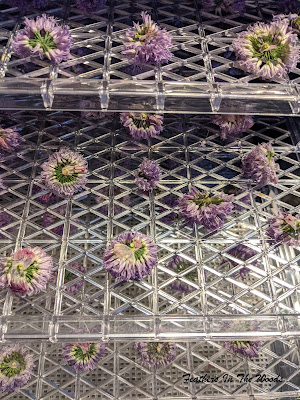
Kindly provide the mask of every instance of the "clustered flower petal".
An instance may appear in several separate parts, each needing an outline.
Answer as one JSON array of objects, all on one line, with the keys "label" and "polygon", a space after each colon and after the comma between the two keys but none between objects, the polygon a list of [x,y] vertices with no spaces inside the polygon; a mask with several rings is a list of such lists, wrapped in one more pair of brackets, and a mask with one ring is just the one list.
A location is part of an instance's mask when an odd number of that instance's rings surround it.
[{"label": "clustered flower petal", "polygon": [[246,115],[230,115],[222,114],[220,115],[215,115],[212,120],[214,124],[218,125],[220,128],[220,137],[224,140],[229,139],[232,137],[234,138],[240,134],[247,131],[249,129],[254,125],[254,121],[252,116]]},{"label": "clustered flower petal", "polygon": [[291,13],[287,15],[282,14],[273,16],[273,20],[276,21],[282,22],[288,24],[289,27],[296,32],[299,33],[300,29],[300,16],[297,14],[293,14]]},{"label": "clustered flower petal", "polygon": [[12,44],[14,51],[21,57],[38,57],[41,59],[47,58],[53,63],[57,64],[70,58],[70,49],[72,44],[72,40],[68,26],[61,27],[54,17],[49,17],[44,14],[34,19],[25,18],[25,28],[17,32]]},{"label": "clustered flower petal", "polygon": [[6,129],[0,126],[0,152],[2,151],[9,152],[13,152],[19,148],[23,140],[20,134],[16,128],[6,128]]},{"label": "clustered flower petal", "polygon": [[124,127],[128,127],[131,135],[135,140],[147,139],[158,136],[163,129],[163,115],[146,113],[137,113],[129,112],[127,113],[121,113],[120,120]]},{"label": "clustered flower petal", "polygon": [[104,253],[103,260],[105,269],[115,278],[126,281],[133,280],[140,280],[145,276],[150,274],[152,269],[157,266],[157,247],[150,237],[138,232],[132,232],[128,231],[121,234],[109,243]]},{"label": "clustered flower petal", "polygon": [[60,195],[70,196],[79,191],[87,181],[87,163],[81,155],[66,148],[61,148],[58,152],[54,153],[50,156],[48,161],[42,164],[42,170],[41,177],[48,188],[51,191],[55,194]]},{"label": "clustered flower petal", "polygon": [[[227,253],[237,259],[245,263],[247,261],[257,254],[254,250],[242,244],[239,244],[233,248],[228,251]],[[249,272],[250,271],[248,267],[244,266],[235,274],[237,275],[239,274],[242,280],[244,280]],[[231,266],[235,267],[241,264],[231,259],[227,258],[226,260],[228,261]],[[256,261],[252,261],[252,265],[256,265]]]},{"label": "clustered flower petal", "polygon": [[252,359],[252,358],[256,358],[259,356],[258,352],[260,344],[260,342],[258,341],[227,341],[225,342],[224,343],[224,347],[231,352],[235,354],[239,354],[245,357]]},{"label": "clustered flower petal", "polygon": [[135,347],[139,353],[141,357],[141,364],[147,367],[151,367],[158,368],[162,366],[165,366],[171,363],[176,357],[176,344],[172,342],[140,342],[135,344]]},{"label": "clustered flower petal", "polygon": [[33,371],[34,365],[33,358],[22,345],[16,344],[17,345],[6,346],[1,348],[0,357],[0,392],[4,393],[8,393],[19,392],[22,387],[30,380]]},{"label": "clustered flower petal", "polygon": [[[64,219],[59,217],[54,214],[54,212],[62,216],[65,216],[66,212],[66,205],[59,207],[52,212],[52,213],[48,212],[44,213],[43,216],[43,221],[42,225],[46,228],[56,223],[59,223],[59,225],[51,229],[52,232],[59,236],[63,236],[64,226]],[[70,222],[69,235],[73,235],[77,230],[77,226],[76,226]],[[72,221],[79,221],[76,219],[72,219]]]},{"label": "clustered flower petal", "polygon": [[222,15],[222,13],[231,14],[237,13],[239,14],[243,14],[245,10],[245,0],[202,0],[202,6],[204,9],[208,9],[213,8],[215,9],[216,14]]},{"label": "clustered flower petal", "polygon": [[9,257],[0,257],[0,287],[3,288],[6,286],[10,288],[12,292],[30,295],[36,294],[45,289],[48,282],[51,278],[53,266],[52,258],[46,254],[44,250],[38,247],[33,248],[25,248],[17,251]]},{"label": "clustered flower petal", "polygon": [[156,188],[158,183],[161,178],[161,172],[158,164],[155,160],[151,160],[144,158],[143,162],[140,165],[137,171],[136,179],[135,182],[139,189],[143,191],[148,191]]},{"label": "clustered flower petal", "polygon": [[276,217],[270,219],[268,223],[269,225],[267,230],[267,234],[277,243],[278,242],[291,246],[296,247],[300,246],[300,213],[293,217],[291,214],[284,212],[280,212]]},{"label": "clustered flower petal", "polygon": [[46,7],[49,3],[49,0],[9,0],[9,4],[10,4],[13,6],[19,7],[21,9],[27,8],[34,9],[42,9]]},{"label": "clustered flower petal", "polygon": [[[177,255],[175,255],[168,264],[167,268],[172,270],[176,272],[177,273],[181,273],[192,266],[192,264],[188,262],[181,257]],[[177,291],[181,292],[185,294],[188,294],[194,291],[195,289],[194,287],[184,282],[179,279],[176,279],[175,281],[170,284],[170,288]],[[182,276],[185,278],[194,282],[198,281],[197,280],[197,272],[194,270]]]},{"label": "clustered flower petal", "polygon": [[141,12],[143,22],[141,25],[138,23],[134,23],[134,28],[128,29],[125,34],[123,41],[125,49],[122,53],[131,59],[134,64],[151,64],[156,65],[167,62],[171,59],[172,55],[169,49],[172,45],[172,39],[170,34],[164,29],[159,28],[157,24],[153,22],[150,16],[145,12]]},{"label": "clustered flower petal", "polygon": [[191,191],[178,200],[179,210],[179,215],[184,218],[186,222],[191,226],[194,222],[197,226],[202,224],[207,230],[213,230],[222,227],[224,224],[226,217],[232,214],[234,208],[232,203],[233,195],[227,195],[221,192],[211,195],[207,192],[201,192],[193,186]]},{"label": "clustered flower petal", "polygon": [[99,361],[105,354],[105,343],[64,343],[62,346],[62,354],[66,362],[76,370],[79,371],[91,371],[95,369]]},{"label": "clustered flower petal", "polygon": [[278,8],[280,11],[281,12],[285,13],[285,14],[298,12],[300,7],[299,0],[277,0],[277,4]]},{"label": "clustered flower petal", "polygon": [[76,7],[81,11],[85,13],[90,13],[98,11],[104,7],[106,3],[106,0],[76,0]]},{"label": "clustered flower petal", "polygon": [[270,183],[278,183],[278,179],[276,173],[279,169],[279,165],[274,162],[273,158],[275,154],[272,145],[268,143],[264,143],[258,145],[254,147],[252,151],[245,156],[242,160],[242,167],[243,173],[246,178],[250,178],[254,182],[261,186],[261,187]]},{"label": "clustered flower petal", "polygon": [[292,70],[296,67],[299,57],[299,47],[297,44],[298,39],[297,35],[293,34],[289,28],[287,20],[275,20],[268,24],[262,23],[258,23],[250,27],[245,31],[239,34],[237,38],[233,41],[233,46],[240,68],[250,73],[260,76],[265,79],[284,78]]}]

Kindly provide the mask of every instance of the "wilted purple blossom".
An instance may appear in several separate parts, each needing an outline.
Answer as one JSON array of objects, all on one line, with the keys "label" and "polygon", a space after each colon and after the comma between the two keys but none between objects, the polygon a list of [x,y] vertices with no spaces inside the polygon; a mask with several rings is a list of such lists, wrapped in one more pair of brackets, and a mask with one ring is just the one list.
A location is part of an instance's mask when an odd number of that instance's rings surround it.
[{"label": "wilted purple blossom", "polygon": [[193,186],[191,191],[180,198],[178,202],[179,208],[179,215],[184,218],[186,222],[190,225],[194,223],[197,225],[203,225],[208,230],[213,230],[221,227],[224,225],[226,217],[232,214],[233,210],[233,205],[232,203],[233,195],[227,195],[222,192],[211,195],[207,192],[201,192]]},{"label": "wilted purple blossom", "polygon": [[44,250],[38,247],[33,248],[25,248],[17,251],[9,257],[0,257],[0,288],[9,287],[13,292],[31,296],[45,289],[48,282],[51,278],[53,266],[52,258],[46,254]]},{"label": "wilted purple blossom", "polygon": [[54,153],[49,157],[48,161],[43,163],[41,167],[43,170],[41,174],[41,177],[49,190],[55,194],[60,195],[70,196],[79,191],[87,181],[87,163],[81,155],[66,148],[61,148],[58,152]]},{"label": "wilted purple blossom", "polygon": [[4,346],[2,347],[0,353],[0,393],[8,393],[19,392],[22,387],[30,380],[33,371],[34,365],[33,358],[31,354],[30,355],[23,345],[15,344],[16,345]]},{"label": "wilted purple blossom", "polygon": [[133,138],[137,140],[145,139],[149,139],[149,138],[158,136],[163,129],[163,115],[146,113],[137,113],[130,112],[126,113],[121,113],[120,120],[124,127],[128,127],[130,133]]},{"label": "wilted purple blossom", "polygon": [[[9,214],[5,211],[0,212],[0,228],[3,228],[10,224],[12,221],[10,214]],[[1,239],[5,238],[5,234],[4,236],[1,232],[0,235],[0,239]],[[9,231],[8,229],[7,231]]]},{"label": "wilted purple blossom", "polygon": [[105,343],[62,343],[62,353],[63,357],[68,364],[78,371],[91,371],[96,368],[99,361],[105,354]]},{"label": "wilted purple blossom", "polygon": [[[114,199],[112,203],[113,212],[115,216],[125,211],[125,207],[121,207],[123,206],[117,204],[117,201],[125,206],[129,206],[130,202],[130,198],[128,194],[121,196],[123,197],[120,196],[124,191],[120,188],[116,186],[115,185],[113,189],[114,193]],[[107,186],[103,188],[102,187],[101,192],[104,196],[96,196],[95,199],[98,204],[102,206],[97,209],[98,210],[102,213],[108,215],[108,203],[110,202],[109,197],[109,190],[110,190],[108,186]]]},{"label": "wilted purple blossom", "polygon": [[81,11],[85,13],[92,13],[98,11],[104,7],[106,2],[106,0],[76,0],[76,7]]},{"label": "wilted purple blossom", "polygon": [[[239,244],[233,248],[228,251],[227,253],[237,259],[245,263],[247,261],[257,254],[254,250],[242,244]],[[244,266],[235,274],[237,275],[239,274],[242,280],[244,280],[249,272],[250,271],[248,267]],[[226,262],[228,262],[231,266],[235,267],[241,264],[229,258],[226,258]],[[255,265],[256,261],[254,261],[250,264]]]},{"label": "wilted purple blossom", "polygon": [[33,57],[42,59],[47,58],[53,63],[57,64],[70,58],[70,49],[72,44],[72,40],[68,26],[61,27],[54,17],[49,17],[45,14],[34,19],[25,18],[24,22],[25,24],[25,28],[17,32],[12,44],[14,52],[23,58],[28,57]]},{"label": "wilted purple blossom", "polygon": [[278,179],[276,173],[280,169],[278,164],[274,162],[273,158],[275,154],[272,145],[269,143],[264,143],[258,145],[254,147],[252,151],[245,156],[242,160],[242,168],[244,176],[251,179],[261,187],[270,183],[278,183]]},{"label": "wilted purple blossom", "polygon": [[156,65],[167,62],[171,59],[172,55],[169,49],[172,45],[172,36],[164,29],[159,28],[157,24],[152,21],[150,15],[143,11],[141,14],[143,21],[141,25],[138,23],[134,23],[134,27],[126,31],[123,41],[125,49],[122,53],[130,58],[134,64],[140,65],[141,64],[151,64]]},{"label": "wilted purple blossom", "polygon": [[267,234],[276,242],[280,242],[287,245],[291,246],[296,247],[300,246],[300,213],[293,217],[291,214],[284,212],[280,212],[277,216],[269,220],[269,225],[267,230]]},{"label": "wilted purple blossom", "polygon": [[277,0],[277,6],[280,12],[284,13],[285,14],[298,12],[300,7],[299,0]]},{"label": "wilted purple blossom", "polygon": [[258,75],[265,79],[282,78],[286,77],[288,73],[296,67],[299,57],[299,47],[297,44],[298,38],[290,29],[287,21],[274,19],[271,23],[267,24],[259,22],[252,26],[248,27],[247,31],[241,32],[233,42],[233,47],[238,61],[239,67],[243,70],[253,74]]},{"label": "wilted purple blossom", "polygon": [[13,152],[19,148],[23,140],[20,134],[16,128],[6,128],[6,129],[0,126],[0,152],[4,151],[7,152]]},{"label": "wilted purple blossom", "polygon": [[18,7],[21,9],[27,8],[34,9],[42,9],[46,7],[49,3],[49,0],[8,0],[9,4],[13,6]]},{"label": "wilted purple blossom", "polygon": [[[63,236],[65,218],[59,218],[59,217],[54,214],[55,212],[63,217],[65,217],[66,211],[66,205],[59,207],[52,211],[52,213],[46,211],[43,215],[43,221],[42,225],[46,228],[56,223],[60,223],[55,227],[51,229],[52,232],[59,236]],[[73,235],[77,230],[77,226],[76,226],[71,222],[73,221],[77,222],[78,220],[73,218],[70,222],[69,235]]]},{"label": "wilted purple blossom", "polygon": [[245,0],[202,0],[201,4],[204,9],[209,9],[213,8],[214,9],[216,14],[222,15],[222,13],[231,14],[237,13],[238,14],[243,14],[245,11]]},{"label": "wilted purple blossom", "polygon": [[214,124],[218,125],[220,128],[220,136],[222,140],[224,140],[237,137],[240,134],[247,131],[249,129],[254,125],[254,121],[252,116],[248,115],[230,115],[223,114],[219,115],[215,115],[212,120]]},{"label": "wilted purple blossom", "polygon": [[126,281],[133,280],[140,280],[145,276],[150,275],[151,271],[157,264],[157,247],[150,237],[138,232],[132,232],[128,231],[121,234],[110,242],[104,253],[103,260],[105,269],[115,278]]},{"label": "wilted purple blossom", "polygon": [[156,188],[158,183],[161,178],[161,172],[158,164],[155,160],[151,160],[144,158],[137,171],[136,179],[135,182],[139,189],[143,191],[148,191]]},{"label": "wilted purple blossom", "polygon": [[[192,264],[188,262],[181,257],[177,255],[175,255],[168,264],[167,268],[172,270],[176,272],[177,273],[181,273],[192,266]],[[175,281],[170,284],[170,288],[177,291],[181,292],[185,294],[188,294],[194,291],[195,289],[194,287],[184,282],[179,279],[176,279]],[[197,281],[197,272],[198,271],[194,270],[187,274],[183,275],[184,278],[192,281],[195,282]]]},{"label": "wilted purple blossom", "polygon": [[141,364],[147,367],[151,367],[158,368],[170,364],[176,357],[176,344],[171,342],[140,342],[135,344],[135,347],[139,353],[141,358]]},{"label": "wilted purple blossom", "polygon": [[231,352],[235,354],[238,354],[251,359],[253,358],[257,358],[259,356],[258,353],[260,342],[258,341],[225,341],[224,343],[224,347]]},{"label": "wilted purple blossom", "polygon": [[276,21],[282,22],[286,22],[291,29],[298,33],[300,32],[300,16],[297,14],[293,14],[291,13],[287,15],[282,14],[273,16],[273,19]]}]

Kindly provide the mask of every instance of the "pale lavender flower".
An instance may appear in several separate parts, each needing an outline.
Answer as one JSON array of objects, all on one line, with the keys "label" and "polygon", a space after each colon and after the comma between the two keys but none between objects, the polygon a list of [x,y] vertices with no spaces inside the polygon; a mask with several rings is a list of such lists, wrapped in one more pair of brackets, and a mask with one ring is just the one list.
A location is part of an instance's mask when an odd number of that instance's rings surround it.
[{"label": "pale lavender flower", "polygon": [[[125,207],[121,207],[123,206],[117,204],[116,201],[117,201],[125,206],[129,206],[130,202],[130,198],[128,194],[121,197],[119,195],[123,192],[121,191],[123,190],[116,186],[114,186],[114,200],[112,205],[114,214],[115,216],[125,211]],[[98,210],[102,213],[108,215],[108,204],[104,204],[102,203],[107,203],[110,201],[104,198],[106,197],[98,196],[96,197],[95,198],[96,202],[101,205]],[[101,193],[107,197],[108,199],[109,195],[109,187],[107,186],[101,189]],[[118,197],[118,199],[115,198]]]},{"label": "pale lavender flower", "polygon": [[231,352],[235,354],[239,354],[250,359],[255,358],[259,356],[258,352],[260,344],[260,342],[258,341],[225,341],[224,343],[224,347]]},{"label": "pale lavender flower", "polygon": [[51,278],[53,266],[52,258],[46,254],[44,250],[38,247],[33,248],[25,248],[17,251],[9,257],[0,257],[0,287],[3,288],[7,286],[14,292],[17,293],[26,294],[30,296],[36,294],[45,289],[48,282]]},{"label": "pale lavender flower", "polygon": [[213,123],[220,127],[220,137],[224,140],[229,139],[232,137],[234,138],[240,134],[247,131],[249,129],[254,125],[254,121],[252,116],[246,115],[230,115],[223,114],[219,115],[215,115],[212,119]]},{"label": "pale lavender flower", "polygon": [[184,218],[186,222],[190,225],[194,223],[197,225],[203,225],[208,230],[213,230],[222,227],[224,224],[226,217],[231,215],[233,211],[233,205],[232,203],[233,195],[227,195],[222,192],[211,195],[207,192],[201,192],[194,187],[192,187],[191,191],[178,200],[179,210],[179,215]]},{"label": "pale lavender flower", "polygon": [[[239,244],[233,248],[228,251],[227,253],[237,259],[245,263],[247,261],[257,254],[254,250],[242,244]],[[244,266],[235,274],[237,275],[239,274],[242,280],[244,280],[249,272],[250,271],[248,267]],[[226,262],[228,262],[231,266],[235,267],[241,264],[235,261],[228,258],[226,258]],[[254,265],[258,262],[254,261],[250,264]]]},{"label": "pale lavender flower", "polygon": [[105,354],[105,343],[62,343],[62,353],[63,357],[68,364],[78,371],[91,371],[96,368],[99,361]]},{"label": "pale lavender flower", "polygon": [[53,63],[57,64],[70,58],[70,49],[72,44],[72,40],[68,26],[61,27],[53,17],[49,17],[45,14],[36,18],[37,20],[25,18],[25,28],[17,33],[12,43],[13,49],[18,55],[23,58],[31,56],[32,57],[38,57],[41,59],[47,58]]},{"label": "pale lavender flower", "polygon": [[[66,206],[64,205],[53,210],[53,213],[47,212],[46,211],[43,215],[43,221],[42,225],[46,228],[56,223],[60,222],[61,223],[57,226],[51,229],[52,232],[59,236],[63,236],[64,226],[64,219],[57,217],[54,213],[54,212],[64,217],[66,213]],[[69,235],[73,235],[77,230],[77,226],[75,226],[70,220],[70,224]],[[72,221],[78,222],[78,219],[72,219]]]},{"label": "pale lavender flower", "polygon": [[[177,273],[181,273],[192,266],[192,264],[188,262],[181,257],[177,255],[175,255],[168,264],[167,268],[172,270],[176,272]],[[187,284],[188,283],[183,282],[179,279],[176,279],[175,281],[170,284],[170,288],[177,291],[181,292],[185,294],[188,294],[194,291],[195,289],[194,287]],[[197,281],[197,274],[196,270],[194,270],[184,275],[184,278],[192,281],[195,282]]]},{"label": "pale lavender flower", "polygon": [[49,3],[49,0],[9,0],[9,4],[13,6],[18,7],[21,9],[27,8],[34,9],[42,9],[46,7]]},{"label": "pale lavender flower", "polygon": [[277,216],[269,220],[269,225],[267,230],[267,234],[272,238],[274,242],[280,242],[287,245],[291,246],[296,247],[300,246],[300,213],[293,217],[291,214],[284,212],[280,212]]},{"label": "pale lavender flower", "polygon": [[106,0],[76,0],[76,7],[81,11],[85,13],[92,13],[98,11],[104,7],[106,2]]},{"label": "pale lavender flower", "polygon": [[23,345],[15,344],[16,345],[5,346],[1,348],[0,363],[0,393],[8,393],[19,392],[22,387],[30,380],[33,370],[34,364],[32,355],[27,352]]},{"label": "pale lavender flower", "polygon": [[270,183],[278,183],[278,179],[276,173],[280,169],[278,164],[274,162],[273,158],[275,154],[272,145],[269,143],[264,143],[258,145],[254,147],[252,151],[245,156],[242,160],[242,168],[244,176],[251,179],[261,187]]},{"label": "pale lavender flower", "polygon": [[103,260],[105,269],[115,278],[126,281],[133,280],[140,280],[145,276],[150,274],[152,269],[157,266],[157,247],[150,237],[138,232],[132,232],[128,231],[121,234],[110,242],[104,253]]},{"label": "pale lavender flower", "polygon": [[143,191],[148,191],[156,188],[158,183],[161,178],[161,172],[158,164],[155,160],[151,160],[144,158],[137,171],[136,179],[135,182],[139,189]]},{"label": "pale lavender flower", "polygon": [[268,24],[259,23],[249,27],[247,31],[241,32],[233,42],[233,47],[238,60],[239,67],[248,72],[260,76],[265,79],[281,78],[285,78],[287,74],[296,67],[299,57],[299,47],[297,44],[298,39],[297,35],[293,34],[289,28],[287,20],[275,20]]},{"label": "pale lavender flower", "polygon": [[16,128],[6,128],[6,129],[0,126],[0,152],[2,151],[9,152],[13,152],[19,148],[23,140],[20,134]]},{"label": "pale lavender flower", "polygon": [[176,359],[176,344],[172,342],[140,342],[135,344],[135,347],[140,355],[141,359],[141,364],[147,367],[151,367],[158,368],[169,364]]},{"label": "pale lavender flower", "polygon": [[[65,288],[65,291],[73,295],[76,295],[84,285],[84,281],[85,280],[81,279],[80,280]],[[78,276],[67,269],[65,269],[64,279],[64,283],[65,285],[74,280],[77,278],[78,280]],[[72,269],[81,273],[84,274],[86,273],[86,268],[82,265],[81,265],[74,261],[68,264],[68,267],[72,268]],[[54,275],[52,280],[55,285],[56,283],[58,271],[55,271]]]},{"label": "pale lavender flower", "polygon": [[50,156],[48,161],[43,163],[41,167],[43,170],[41,177],[50,191],[57,195],[61,195],[70,196],[79,191],[87,181],[87,163],[81,155],[66,148],[61,148],[58,152],[54,153]]},{"label": "pale lavender flower", "polygon": [[[0,228],[6,227],[6,226],[10,224],[12,220],[11,221],[11,216],[5,211],[0,212]],[[0,235],[0,239],[1,239],[5,238],[5,234],[4,236],[1,232]],[[8,229],[7,231],[9,231]]]},{"label": "pale lavender flower", "polygon": [[134,27],[126,31],[123,41],[125,49],[122,53],[131,59],[133,63],[138,65],[143,64],[152,64],[156,65],[167,62],[171,59],[172,55],[169,49],[172,45],[172,39],[170,34],[164,29],[159,28],[157,24],[153,22],[150,16],[145,12],[141,12],[143,22],[141,25],[138,23],[134,23]]},{"label": "pale lavender flower", "polygon": [[163,115],[146,113],[139,113],[130,112],[126,113],[121,113],[120,120],[124,127],[128,127],[130,133],[133,138],[137,140],[146,139],[158,136],[163,129]]},{"label": "pale lavender flower", "polygon": [[291,13],[287,15],[282,14],[273,16],[273,20],[276,21],[282,22],[286,22],[291,29],[298,33],[299,33],[300,29],[300,16],[297,14],[293,14]]},{"label": "pale lavender flower", "polygon": [[215,9],[216,14],[222,15],[222,13],[231,14],[237,13],[238,14],[243,14],[245,11],[245,0],[202,0],[202,6],[204,9],[208,9],[212,8]]},{"label": "pale lavender flower", "polygon": [[280,12],[285,13],[285,14],[298,12],[300,7],[299,0],[277,0],[277,5]]}]

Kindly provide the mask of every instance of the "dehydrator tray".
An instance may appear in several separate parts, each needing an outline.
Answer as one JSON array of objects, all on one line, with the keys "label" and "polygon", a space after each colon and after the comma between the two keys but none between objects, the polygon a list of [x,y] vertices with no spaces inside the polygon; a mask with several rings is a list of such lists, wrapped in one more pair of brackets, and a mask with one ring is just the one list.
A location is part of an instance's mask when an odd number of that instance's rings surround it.
[{"label": "dehydrator tray", "polygon": [[[237,34],[258,21],[271,21],[273,15],[278,13],[276,2],[264,0],[247,0],[246,12],[243,16],[233,15],[220,16],[212,10],[202,11],[199,0],[178,1],[174,0],[162,0],[158,1],[142,0],[137,1],[109,0],[103,9],[86,17],[76,8],[75,1],[51,1],[45,12],[56,17],[70,26],[72,36],[74,43],[71,50],[72,56],[70,60],[53,67],[44,60],[33,60],[21,58],[12,52],[12,41],[17,31],[23,27],[24,9],[20,11],[3,0],[0,4],[0,51],[1,55],[0,68],[0,109],[63,110],[80,110],[84,109],[108,111],[120,111],[131,110],[152,112],[158,110],[165,112],[188,113],[241,113],[265,115],[299,115],[299,68],[294,69],[286,79],[271,80],[262,80],[256,76],[243,72],[239,69],[232,50],[232,42]],[[139,20],[141,11],[148,11],[161,28],[166,28],[172,36],[172,58],[168,64],[133,71],[129,61],[122,53],[124,49],[121,37],[134,21]],[[39,12],[27,12],[26,16],[33,19]]]}]

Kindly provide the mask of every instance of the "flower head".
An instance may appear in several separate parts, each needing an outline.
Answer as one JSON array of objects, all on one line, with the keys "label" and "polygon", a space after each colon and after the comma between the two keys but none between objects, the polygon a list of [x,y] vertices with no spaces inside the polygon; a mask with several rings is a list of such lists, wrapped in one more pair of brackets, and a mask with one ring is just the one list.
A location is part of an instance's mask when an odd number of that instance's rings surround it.
[{"label": "flower head", "polygon": [[81,155],[66,148],[61,148],[59,151],[51,155],[48,161],[42,164],[42,171],[41,176],[45,184],[54,194],[70,196],[79,191],[86,182],[87,180],[87,163]]},{"label": "flower head", "polygon": [[16,128],[2,128],[0,125],[0,151],[10,152],[14,152],[17,148],[18,149],[23,140],[20,134]]},{"label": "flower head", "polygon": [[231,14],[237,13],[239,14],[243,14],[245,10],[245,0],[202,0],[202,7],[205,9],[214,8],[216,13],[217,14],[222,15],[222,13]]},{"label": "flower head", "polygon": [[76,7],[81,11],[85,13],[90,13],[98,11],[104,7],[106,2],[106,0],[76,0]]},{"label": "flower head", "polygon": [[34,9],[42,9],[46,7],[48,5],[49,1],[50,0],[9,0],[9,3],[13,6],[19,7],[21,9],[27,8]]},{"label": "flower head", "polygon": [[67,363],[71,366],[76,370],[81,371],[91,371],[95,369],[99,361],[105,354],[105,343],[63,343],[62,348],[62,354]]},{"label": "flower head", "polygon": [[[60,223],[59,225],[51,229],[52,232],[59,236],[63,236],[64,226],[64,219],[58,217],[53,213],[47,212],[43,214],[43,221],[42,225],[47,228],[48,227],[56,223]],[[66,213],[66,207],[65,205],[60,207],[52,211],[64,217]],[[73,225],[74,224],[70,223],[69,235],[73,235],[77,230],[77,226]],[[77,222],[78,220],[77,219],[73,219],[73,221]]]},{"label": "flower head", "polygon": [[299,33],[300,29],[300,16],[297,14],[293,14],[291,13],[287,15],[282,14],[273,16],[273,20],[276,21],[280,22],[287,23],[290,28],[298,33]]},{"label": "flower head", "polygon": [[[11,217],[6,211],[2,211],[1,213],[0,211],[0,228],[2,228],[10,224],[11,222]],[[1,232],[0,235],[0,239],[3,239],[5,237]]]},{"label": "flower head", "polygon": [[25,28],[17,33],[12,45],[15,52],[21,57],[40,57],[40,59],[48,58],[53,63],[57,64],[70,58],[70,50],[72,43],[70,32],[68,26],[61,27],[54,18],[44,14],[34,19],[25,18]]},{"label": "flower head", "polygon": [[[178,273],[181,273],[192,266],[192,265],[181,257],[177,255],[175,255],[171,260],[167,266],[167,268],[168,268]],[[177,291],[181,292],[185,294],[189,294],[195,290],[195,288],[182,281],[178,279],[175,280],[175,281],[170,284],[170,288]],[[195,282],[197,281],[197,272],[194,270],[184,275],[184,278],[192,281]]]},{"label": "flower head", "polygon": [[277,0],[277,4],[278,8],[280,11],[281,12],[285,13],[285,14],[298,12],[300,7],[299,0]]},{"label": "flower head", "polygon": [[161,172],[158,163],[154,160],[149,160],[145,158],[144,159],[143,161],[140,165],[138,169],[135,182],[139,189],[143,190],[144,191],[148,191],[151,189],[155,189],[157,186],[157,184],[161,178]]},{"label": "flower head", "polygon": [[212,120],[214,124],[218,125],[220,128],[220,135],[223,140],[229,139],[232,137],[234,138],[240,134],[245,132],[253,126],[254,122],[253,117],[246,115],[228,115],[223,114],[219,115],[215,115]]},{"label": "flower head", "polygon": [[140,342],[135,344],[135,347],[139,353],[141,357],[141,361],[142,365],[149,367],[153,366],[156,368],[170,364],[176,357],[176,344],[171,342]]},{"label": "flower head", "polygon": [[163,129],[163,116],[158,114],[142,113],[137,113],[129,112],[127,113],[121,113],[120,118],[121,123],[126,127],[128,127],[131,135],[135,140],[147,139],[158,136]]},{"label": "flower head", "polygon": [[124,232],[115,239],[110,242],[104,253],[103,260],[105,269],[115,278],[126,281],[133,280],[140,280],[145,276],[150,274],[152,269],[157,265],[157,247],[151,239],[147,236],[138,232]]},{"label": "flower head", "polygon": [[0,287],[4,287],[8,286],[13,292],[30,295],[36,294],[45,289],[48,282],[51,278],[53,266],[52,258],[45,253],[41,248],[37,247],[33,248],[25,248],[17,251],[9,257],[0,257]]},{"label": "flower head", "polygon": [[275,154],[271,144],[264,143],[254,147],[252,151],[245,156],[242,160],[242,168],[244,176],[251,179],[261,187],[270,183],[278,183],[278,179],[276,173],[279,169],[279,165],[274,162],[273,158]]},{"label": "flower head", "polygon": [[239,354],[245,357],[252,359],[252,358],[256,358],[259,356],[258,353],[260,342],[258,341],[228,341],[224,342],[224,347],[231,352],[235,354]]},{"label": "flower head", "polygon": [[239,34],[237,38],[233,41],[233,46],[240,68],[250,73],[258,75],[265,79],[282,78],[286,76],[290,71],[296,67],[299,56],[299,47],[297,44],[297,35],[293,34],[289,28],[288,23],[283,20],[275,20],[268,24],[259,23],[249,27],[247,30]]},{"label": "flower head", "polygon": [[193,187],[189,193],[180,198],[178,202],[179,208],[179,215],[185,219],[188,224],[192,224],[203,225],[208,230],[213,230],[219,228],[224,225],[225,218],[233,213],[233,206],[232,201],[233,195],[227,195],[223,193],[215,193],[213,196],[206,192],[201,192],[194,187]]},{"label": "flower head", "polygon": [[34,366],[33,358],[31,354],[30,355],[22,345],[16,344],[17,345],[6,346],[1,348],[0,357],[0,392],[4,393],[8,393],[17,392],[28,382],[31,376]]},{"label": "flower head", "polygon": [[130,58],[134,64],[151,64],[156,65],[167,62],[171,59],[172,55],[169,49],[172,45],[171,35],[164,29],[159,28],[157,24],[153,22],[150,16],[145,12],[141,12],[143,22],[141,25],[138,23],[134,23],[134,28],[127,30],[123,39],[124,43],[125,49],[122,53]]},{"label": "flower head", "polygon": [[300,246],[300,214],[293,216],[287,213],[280,212],[276,217],[270,219],[268,223],[269,225],[267,230],[267,234],[276,242],[280,242],[287,245],[296,247]]},{"label": "flower head", "polygon": [[[227,253],[235,258],[240,260],[245,263],[247,261],[251,258],[256,255],[256,252],[252,249],[242,244],[239,244],[233,248],[228,251]],[[244,266],[235,274],[238,275],[238,273],[243,281],[250,270],[245,266]],[[231,266],[235,267],[241,264],[235,261],[228,258],[226,258],[226,262],[228,262]],[[256,265],[256,261],[252,261],[252,265]]]}]

